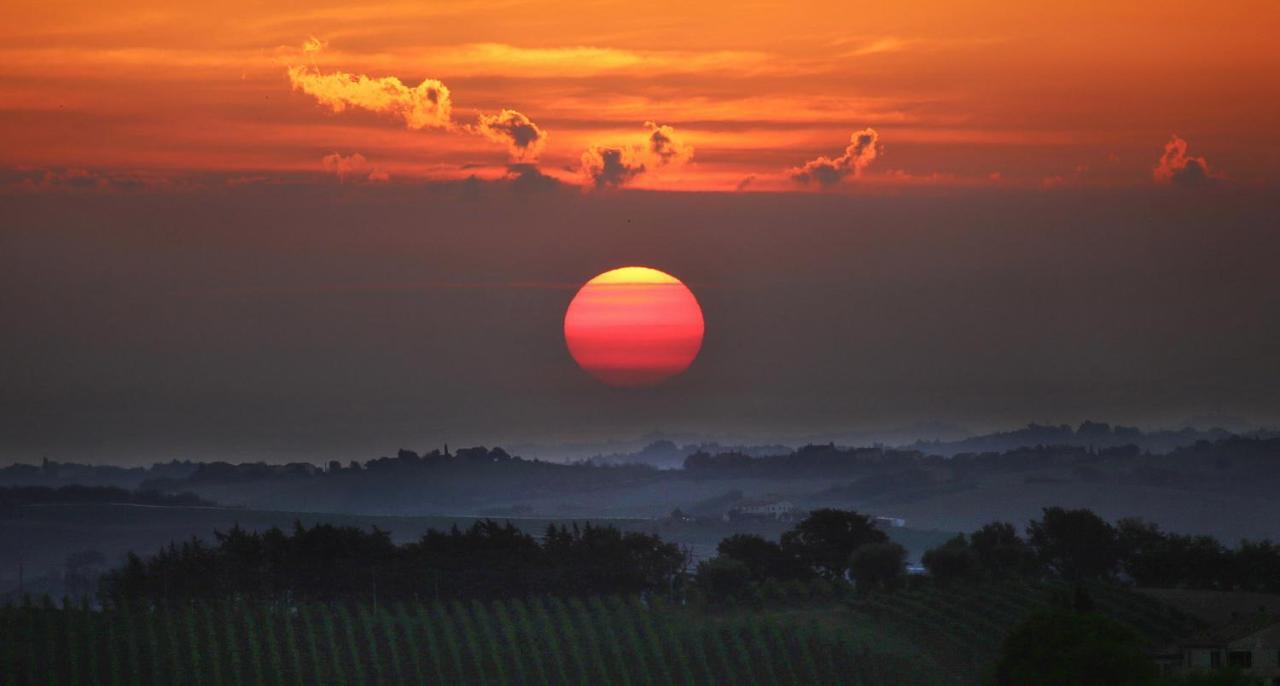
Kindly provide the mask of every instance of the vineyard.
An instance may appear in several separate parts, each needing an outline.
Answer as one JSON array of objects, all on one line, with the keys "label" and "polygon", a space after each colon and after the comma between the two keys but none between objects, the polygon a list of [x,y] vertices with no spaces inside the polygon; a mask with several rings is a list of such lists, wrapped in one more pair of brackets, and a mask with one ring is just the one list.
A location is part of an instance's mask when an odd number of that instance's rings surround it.
[{"label": "vineyard", "polygon": [[57,685],[190,684],[194,686],[265,686],[417,684],[539,685],[562,684],[745,684],[912,684],[941,682],[923,656],[865,626],[855,626],[846,610],[822,613],[752,612],[718,617],[632,598],[609,597],[588,599],[400,604],[390,606],[345,605],[264,606],[233,602],[188,605],[166,609],[127,607],[105,611],[48,603],[0,609],[0,684]]},{"label": "vineyard", "polygon": [[[1013,627],[1037,610],[1043,610],[1070,597],[1071,588],[1063,584],[1047,583],[1011,583],[941,586],[933,583],[917,584],[913,588],[890,594],[876,594],[850,602],[852,609],[865,620],[854,625],[875,626],[882,632],[895,631],[922,651],[935,657],[958,683],[976,682],[996,661],[1004,638]],[[1200,627],[1199,621],[1144,595],[1102,584],[1091,584],[1084,587],[1096,611],[1126,626],[1151,646],[1159,646],[1190,634]]]}]

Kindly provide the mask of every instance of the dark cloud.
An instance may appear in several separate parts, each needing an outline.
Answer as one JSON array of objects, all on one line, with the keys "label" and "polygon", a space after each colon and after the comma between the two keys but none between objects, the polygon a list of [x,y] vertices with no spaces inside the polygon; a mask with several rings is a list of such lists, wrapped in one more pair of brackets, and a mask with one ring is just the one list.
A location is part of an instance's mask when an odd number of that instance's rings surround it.
[{"label": "dark cloud", "polygon": [[640,175],[657,169],[681,166],[690,160],[694,153],[693,147],[682,141],[673,127],[649,121],[644,124],[649,133],[643,145],[593,145],[583,154],[581,169],[595,188],[617,187],[625,184]]},{"label": "dark cloud", "polygon": [[546,146],[547,133],[531,121],[526,115],[514,110],[504,109],[495,115],[479,114],[476,130],[490,140],[506,144],[513,161],[518,162],[534,161]]},{"label": "dark cloud", "polygon": [[650,131],[649,140],[649,152],[655,159],[660,166],[683,163],[691,158],[693,154],[692,146],[680,141],[673,127],[645,121],[645,127]]},{"label": "dark cloud", "polygon": [[561,185],[560,181],[551,176],[545,174],[533,163],[514,163],[509,165],[507,177],[513,190],[525,192],[540,192],[557,190]]},{"label": "dark cloud", "polygon": [[623,185],[645,171],[645,166],[632,149],[617,147],[606,147],[592,146],[582,155],[582,169],[596,189],[613,188]]},{"label": "dark cloud", "polygon": [[792,179],[801,184],[815,183],[823,187],[830,187],[851,176],[856,178],[861,175],[862,170],[878,157],[880,150],[878,133],[873,129],[868,128],[852,133],[850,143],[840,157],[832,158],[821,156],[808,162],[801,167],[790,170],[789,174]]}]

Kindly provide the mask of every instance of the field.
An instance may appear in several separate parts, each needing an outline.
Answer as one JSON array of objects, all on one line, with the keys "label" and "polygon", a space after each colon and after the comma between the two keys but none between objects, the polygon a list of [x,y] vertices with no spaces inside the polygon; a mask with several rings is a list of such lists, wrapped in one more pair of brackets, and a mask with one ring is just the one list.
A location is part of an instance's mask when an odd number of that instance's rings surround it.
[{"label": "field", "polygon": [[[994,666],[1004,638],[1013,627],[1033,613],[1070,600],[1072,589],[1059,583],[1012,583],[942,586],[935,583],[918,583],[912,588],[894,593],[863,596],[851,602],[850,606],[863,620],[854,623],[899,633],[920,651],[935,656],[947,673],[957,677],[959,683],[975,683]],[[1126,626],[1150,647],[1161,647],[1202,627],[1200,620],[1140,593],[1102,584],[1090,584],[1084,588],[1094,610]]]},{"label": "field", "polygon": [[[921,581],[899,592],[859,596],[846,602],[756,598],[751,607],[696,609],[637,598],[543,599],[489,602],[426,602],[375,606],[350,604],[258,605],[236,602],[186,605],[167,609],[132,607],[102,611],[40,603],[0,608],[0,673],[5,684],[174,684],[267,686],[417,684],[705,684],[976,684],[991,668],[1007,631],[1035,610],[1048,607],[1064,586],[1013,583],[987,586],[947,587]],[[1099,611],[1129,626],[1153,646],[1196,629],[1197,621],[1149,598],[1119,589],[1095,586],[1088,593]]]},{"label": "field", "polygon": [[132,608],[100,613],[76,607],[10,607],[0,611],[4,635],[3,673],[10,684],[162,684],[292,686],[315,684],[362,686],[381,684],[707,684],[936,684],[938,675],[917,655],[844,622],[834,623],[767,613],[715,618],[619,597],[562,601],[557,599],[487,603],[420,603],[390,607],[358,605],[254,606],[238,603],[193,605],[163,610]]}]

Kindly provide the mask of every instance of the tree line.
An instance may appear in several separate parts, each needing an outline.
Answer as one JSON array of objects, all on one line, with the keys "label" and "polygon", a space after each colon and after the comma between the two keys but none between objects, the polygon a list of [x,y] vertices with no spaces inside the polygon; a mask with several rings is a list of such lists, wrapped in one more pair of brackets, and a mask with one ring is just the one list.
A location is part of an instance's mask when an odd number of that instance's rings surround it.
[{"label": "tree line", "polygon": [[653,535],[590,525],[549,526],[539,538],[510,525],[483,520],[465,529],[430,530],[417,540],[398,546],[384,530],[318,524],[309,528],[297,522],[290,533],[277,528],[255,533],[238,527],[216,533],[213,545],[197,539],[169,545],[146,559],[131,553],[122,567],[103,574],[98,593],[107,602],[145,601],[159,604],[178,601],[231,598],[293,601],[455,599],[486,599],[543,595],[577,595],[628,594],[671,589],[688,565],[686,551]]},{"label": "tree line", "polygon": [[[994,521],[967,535],[961,534],[924,553],[922,563],[929,575],[941,583],[989,581],[1010,578],[1079,582],[1098,581],[1157,587],[1280,592],[1280,547],[1269,541],[1244,541],[1233,550],[1212,537],[1173,534],[1140,519],[1122,519],[1114,526],[1089,510],[1049,507],[1027,525],[1024,537],[1012,523]],[[870,517],[854,512],[822,508],[814,511],[774,542],[754,534],[737,534],[720,541],[716,557],[698,564],[694,584],[711,599],[743,598],[758,591],[761,585],[818,579],[837,584],[854,584],[860,590],[894,590],[906,581],[906,551],[875,526]]]},{"label": "tree line", "polygon": [[209,506],[215,504],[190,492],[168,493],[152,490],[131,490],[110,486],[67,485],[55,488],[43,486],[0,487],[0,512],[9,512],[18,506],[52,504],[114,503],[167,506]]},{"label": "tree line", "polygon": [[1120,519],[1114,526],[1088,509],[1044,508],[1042,517],[1029,523],[1024,539],[1010,523],[991,523],[967,536],[961,535],[926,553],[921,561],[931,574],[942,581],[1012,575],[1056,578],[1068,581],[1115,581],[1148,587],[1280,592],[1280,547],[1268,540],[1242,542],[1232,549],[1210,536],[1169,533],[1152,523],[1135,518]]}]

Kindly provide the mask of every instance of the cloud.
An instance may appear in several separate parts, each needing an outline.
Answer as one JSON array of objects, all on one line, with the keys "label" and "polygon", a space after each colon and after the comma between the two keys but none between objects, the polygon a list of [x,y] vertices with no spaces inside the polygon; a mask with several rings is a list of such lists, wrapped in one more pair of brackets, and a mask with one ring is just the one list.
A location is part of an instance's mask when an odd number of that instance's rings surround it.
[{"label": "cloud", "polygon": [[513,189],[524,192],[552,191],[560,187],[560,183],[557,179],[542,172],[534,163],[514,163],[509,165],[507,177]]},{"label": "cloud", "polygon": [[336,153],[322,157],[322,165],[325,170],[334,173],[342,183],[350,179],[363,179],[372,182],[388,182],[391,176],[385,171],[370,165],[367,159],[361,153],[356,153],[346,156]]},{"label": "cloud", "polygon": [[825,156],[820,156],[800,167],[791,169],[788,174],[795,181],[802,184],[816,183],[824,187],[832,186],[849,176],[858,177],[867,166],[877,158],[880,153],[879,135],[873,128],[867,128],[851,134],[851,141],[842,155],[833,159]]},{"label": "cloud", "polygon": [[147,172],[77,168],[36,168],[32,169],[19,169],[10,179],[8,174],[0,174],[0,190],[11,190],[21,192],[47,192],[54,191],[87,192],[136,191],[166,189],[173,190],[192,187],[192,183],[188,180]]},{"label": "cloud", "polygon": [[319,53],[328,47],[328,42],[320,39],[314,36],[310,36],[303,44],[303,49],[304,53],[311,54]]},{"label": "cloud", "polygon": [[529,162],[535,160],[546,146],[547,132],[541,129],[525,115],[515,110],[505,109],[495,115],[479,114],[475,130],[493,142],[506,143],[513,162]]},{"label": "cloud", "polygon": [[1220,175],[1213,173],[1204,157],[1187,156],[1188,142],[1174,134],[1170,141],[1165,144],[1163,153],[1153,171],[1153,179],[1160,184],[1175,184],[1185,186],[1198,186],[1207,184],[1219,179]]},{"label": "cloud", "polygon": [[749,175],[739,181],[735,187],[735,191],[742,192],[746,190],[756,179],[756,175]]},{"label": "cloud", "polygon": [[596,189],[616,187],[624,185],[638,176],[647,172],[666,167],[679,167],[693,158],[694,148],[682,140],[673,127],[649,121],[644,124],[648,134],[643,144],[615,145],[592,145],[582,154],[582,172]]},{"label": "cloud", "polygon": [[684,163],[693,157],[693,147],[678,140],[675,130],[669,125],[660,125],[648,120],[644,125],[650,132],[648,140],[649,152],[659,160],[661,166]]},{"label": "cloud", "polygon": [[452,128],[450,90],[441,82],[434,79],[425,79],[415,87],[409,87],[395,77],[374,78],[364,75],[355,75],[340,71],[325,75],[313,67],[296,66],[288,68],[288,75],[293,88],[312,96],[321,104],[329,107],[336,113],[351,107],[387,114],[402,118],[409,129],[437,128],[446,129]]},{"label": "cloud", "polygon": [[645,171],[645,165],[632,147],[612,147],[592,146],[582,154],[582,170],[596,188],[600,189],[621,186]]}]

